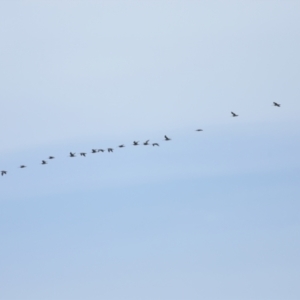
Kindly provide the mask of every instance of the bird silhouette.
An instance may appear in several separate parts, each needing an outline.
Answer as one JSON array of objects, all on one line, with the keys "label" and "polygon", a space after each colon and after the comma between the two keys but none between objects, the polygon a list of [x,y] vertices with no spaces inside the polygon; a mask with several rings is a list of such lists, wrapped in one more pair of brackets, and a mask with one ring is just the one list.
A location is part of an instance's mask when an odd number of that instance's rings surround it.
[{"label": "bird silhouette", "polygon": [[44,165],[48,163],[44,160],[43,159],[41,164]]},{"label": "bird silhouette", "polygon": [[281,105],[275,102],[273,102],[274,106],[280,107]]},{"label": "bird silhouette", "polygon": [[106,150],[102,149],[98,149],[98,152],[104,152]]},{"label": "bird silhouette", "polygon": [[20,168],[26,168],[26,166],[25,165],[21,165]]},{"label": "bird silhouette", "polygon": [[172,140],[165,135],[165,137],[164,135],[165,141],[168,141]]},{"label": "bird silhouette", "polygon": [[49,155],[49,159],[54,159],[56,157],[50,156]]},{"label": "bird silhouette", "polygon": [[238,115],[233,112],[231,112],[232,116],[234,117],[238,117]]},{"label": "bird silhouette", "polygon": [[119,148],[122,148],[126,146],[122,144],[123,145],[119,145]]},{"label": "bird silhouette", "polygon": [[139,141],[134,141],[133,144],[135,146],[139,145],[139,143],[138,145]]},{"label": "bird silhouette", "polygon": [[197,129],[196,131],[200,132],[204,130],[201,129]]},{"label": "bird silhouette", "polygon": [[7,173],[7,171],[1,171],[1,176],[8,174]]},{"label": "bird silhouette", "polygon": [[159,144],[158,143],[154,143],[151,145],[155,146],[159,146]]},{"label": "bird silhouette", "polygon": [[81,156],[85,157],[86,155],[86,153],[82,152],[81,151],[80,156]]},{"label": "bird silhouette", "polygon": [[108,148],[108,150],[107,148],[108,152],[113,152],[113,148]]},{"label": "bird silhouette", "polygon": [[75,153],[70,152],[70,155],[68,156],[72,157],[76,157]]},{"label": "bird silhouette", "polygon": [[92,149],[92,152],[90,153],[97,153],[97,150],[96,149]]},{"label": "bird silhouette", "polygon": [[147,140],[147,141],[142,144],[144,145],[149,145],[149,140]]}]

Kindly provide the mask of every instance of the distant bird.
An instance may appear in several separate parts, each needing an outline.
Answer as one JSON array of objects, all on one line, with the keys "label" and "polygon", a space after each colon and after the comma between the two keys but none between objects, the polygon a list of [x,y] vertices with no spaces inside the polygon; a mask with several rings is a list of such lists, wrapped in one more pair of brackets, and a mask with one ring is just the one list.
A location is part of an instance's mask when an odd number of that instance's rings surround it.
[{"label": "distant bird", "polygon": [[43,159],[41,164],[44,165],[48,163],[44,160]]},{"label": "distant bird", "polygon": [[139,141],[134,141],[133,144],[135,146],[139,145],[139,143],[138,145]]},{"label": "distant bird", "polygon": [[200,132],[204,130],[201,129],[197,129],[196,131]]},{"label": "distant bird", "polygon": [[108,150],[107,148],[108,152],[113,152],[113,148],[108,148]]},{"label": "distant bird", "polygon": [[273,102],[274,106],[280,107],[281,105],[275,102]]},{"label": "distant bird", "polygon": [[7,173],[7,171],[1,171],[1,176],[8,174]]},{"label": "distant bird", "polygon": [[100,149],[98,149],[98,152],[104,152],[106,150]]},{"label": "distant bird", "polygon": [[26,166],[25,165],[21,165],[20,168],[26,168]]},{"label": "distant bird", "polygon": [[92,152],[90,153],[97,153],[97,150],[96,149],[92,149]]},{"label": "distant bird", "polygon": [[70,155],[68,156],[72,157],[76,157],[75,154],[75,153],[70,152]]},{"label": "distant bird", "polygon": [[164,138],[165,136],[165,141],[169,141],[172,140],[165,135]]},{"label": "distant bird", "polygon": [[144,145],[149,145],[149,140],[147,140],[147,141],[142,144]]},{"label": "distant bird", "polygon": [[238,117],[238,115],[233,112],[231,112],[232,116],[234,117]]},{"label": "distant bird", "polygon": [[50,156],[49,155],[49,159],[54,159],[56,157]]},{"label": "distant bird", "polygon": [[81,151],[80,156],[84,156],[85,158],[86,154],[87,153],[82,152]]},{"label": "distant bird", "polygon": [[126,146],[122,144],[123,145],[119,145],[119,148],[122,148]]},{"label": "distant bird", "polygon": [[154,143],[151,145],[155,146],[159,146],[159,144],[158,143]]}]

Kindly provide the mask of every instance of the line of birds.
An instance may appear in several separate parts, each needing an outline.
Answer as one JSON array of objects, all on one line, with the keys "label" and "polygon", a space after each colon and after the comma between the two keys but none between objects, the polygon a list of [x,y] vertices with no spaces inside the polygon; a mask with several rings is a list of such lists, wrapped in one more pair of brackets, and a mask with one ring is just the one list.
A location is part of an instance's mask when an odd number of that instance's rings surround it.
[{"label": "line of birds", "polygon": [[[106,151],[103,149],[92,149],[91,152],[93,154]],[[76,153],[70,152],[69,155],[70,158],[76,157]],[[133,146],[137,146],[140,145],[139,142],[140,141],[133,141]],[[86,157],[87,153],[85,152],[79,152],[80,156],[85,157]],[[166,134],[164,137],[165,142],[166,141],[171,141],[171,137],[170,139]],[[279,107],[282,105],[275,102],[273,102],[273,104],[275,107]],[[149,142],[151,140],[148,140],[143,143],[144,146],[150,145]],[[111,153],[115,150],[112,148],[107,148],[108,153]],[[7,174],[7,171],[3,170],[1,172],[1,176],[3,176]],[[240,116],[231,111],[232,117],[237,117]],[[42,165],[46,165],[47,163],[47,161],[46,160],[42,160]],[[48,159],[51,160],[55,159],[55,157],[53,156],[49,156]],[[120,148],[124,148],[125,146],[126,145],[122,144],[118,146]],[[152,146],[159,146],[159,144],[157,143],[152,143]],[[26,168],[26,165],[21,165],[20,167],[21,169]],[[199,132],[203,131],[202,129],[198,129],[195,131]]]}]

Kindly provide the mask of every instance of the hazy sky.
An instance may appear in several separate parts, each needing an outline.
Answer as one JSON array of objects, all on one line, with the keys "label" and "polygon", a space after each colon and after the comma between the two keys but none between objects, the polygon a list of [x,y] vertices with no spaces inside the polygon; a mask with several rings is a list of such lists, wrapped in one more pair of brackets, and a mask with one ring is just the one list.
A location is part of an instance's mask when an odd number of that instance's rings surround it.
[{"label": "hazy sky", "polygon": [[[231,300],[300,300],[300,202],[300,100],[300,1],[88,1],[0,1],[0,127],[0,170],[8,170],[7,175],[0,178],[0,300]],[[133,140],[142,141],[159,142],[160,147],[132,146]],[[115,148],[114,154],[103,153],[90,154],[92,148]],[[68,158],[70,152],[88,152],[87,157]],[[56,157],[45,166],[40,165],[50,154]],[[165,133],[173,139],[169,142],[164,141]],[[273,107],[273,100],[281,104],[281,108]],[[231,110],[240,115],[232,119]],[[126,144],[125,149],[117,149],[120,144]],[[28,168],[18,169],[24,163]]]}]

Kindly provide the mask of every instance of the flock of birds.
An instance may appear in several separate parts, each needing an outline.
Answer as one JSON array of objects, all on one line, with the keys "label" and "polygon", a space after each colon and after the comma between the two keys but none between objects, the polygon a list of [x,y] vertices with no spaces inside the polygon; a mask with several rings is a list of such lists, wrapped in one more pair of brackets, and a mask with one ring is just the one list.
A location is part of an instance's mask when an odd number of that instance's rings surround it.
[{"label": "flock of birds", "polygon": [[[102,149],[92,149],[91,152],[93,154],[100,152],[104,152],[106,150]],[[76,153],[70,152],[68,156],[72,158],[76,157]],[[85,157],[86,157],[87,153],[85,152],[79,152],[80,156]],[[165,142],[166,141],[171,141],[171,137],[170,139],[166,134],[164,137]],[[2,170],[1,172],[1,176],[3,176],[7,174],[7,172],[6,170]],[[137,146],[139,145],[139,141],[133,141],[133,146]],[[114,149],[112,148],[107,148],[108,153],[112,153]],[[231,111],[232,117],[237,117],[240,116]],[[142,144],[146,146],[150,145],[149,142],[149,140],[146,141]],[[47,162],[46,160],[42,160],[41,164],[46,166]],[[273,102],[273,105],[276,107],[280,107],[280,104]],[[49,156],[48,159],[51,160],[56,158],[53,156]],[[157,143],[152,143],[152,146],[159,146],[159,144]],[[124,148],[125,146],[124,144],[117,146],[120,148]],[[19,168],[24,169],[22,168],[26,168],[26,165],[21,165]],[[198,132],[203,131],[202,129],[197,129]]]}]

